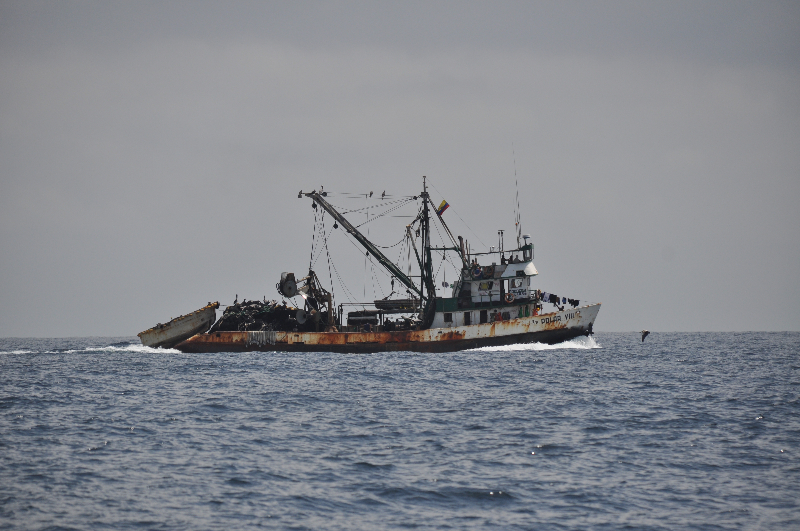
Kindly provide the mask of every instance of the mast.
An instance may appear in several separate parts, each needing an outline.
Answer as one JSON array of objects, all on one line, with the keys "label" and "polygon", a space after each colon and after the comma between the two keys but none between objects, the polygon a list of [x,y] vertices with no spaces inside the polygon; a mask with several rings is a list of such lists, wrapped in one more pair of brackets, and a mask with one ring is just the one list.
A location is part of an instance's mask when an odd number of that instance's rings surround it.
[{"label": "mast", "polygon": [[430,225],[428,204],[430,201],[426,183],[426,177],[423,175],[423,191],[421,195],[423,199],[422,227],[423,245],[423,266],[422,279],[427,290],[429,301],[432,301],[436,296],[432,270],[432,259],[430,241]]},{"label": "mast", "polygon": [[[331,205],[326,201],[320,193],[314,191],[303,194],[316,202],[324,209],[339,223],[366,249],[368,253],[373,255],[382,266],[388,270],[406,286],[413,291],[423,299],[425,298],[421,289],[417,287],[411,279],[403,273],[401,269],[392,262],[373,244],[359,231],[349,222]],[[426,224],[427,218],[427,202],[424,201],[425,221],[422,223]],[[430,257],[429,243],[427,246],[427,256]],[[426,265],[427,270],[430,270],[429,259]],[[421,273],[424,281],[426,274],[424,271]],[[430,297],[432,292],[428,285],[428,293]],[[427,198],[427,194],[423,197]]]}]

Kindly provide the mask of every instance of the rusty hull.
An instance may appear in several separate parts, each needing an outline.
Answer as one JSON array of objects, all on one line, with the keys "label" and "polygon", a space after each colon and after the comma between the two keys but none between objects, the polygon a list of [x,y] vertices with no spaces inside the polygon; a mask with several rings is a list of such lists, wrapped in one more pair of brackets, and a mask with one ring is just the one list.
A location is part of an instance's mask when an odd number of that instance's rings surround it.
[{"label": "rusty hull", "polygon": [[445,352],[484,347],[537,342],[553,344],[591,333],[593,324],[600,307],[599,303],[559,312],[474,325],[411,331],[373,332],[273,332],[274,344],[254,342],[254,332],[217,332],[210,334],[198,334],[175,346],[179,351],[190,353],[262,351],[319,352],[369,353],[394,351]]}]

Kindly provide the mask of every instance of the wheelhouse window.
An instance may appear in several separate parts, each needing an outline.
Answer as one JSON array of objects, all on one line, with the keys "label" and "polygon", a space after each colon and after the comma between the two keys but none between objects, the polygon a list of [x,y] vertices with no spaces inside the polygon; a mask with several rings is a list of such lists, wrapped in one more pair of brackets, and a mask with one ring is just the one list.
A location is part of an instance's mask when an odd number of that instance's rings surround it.
[{"label": "wheelhouse window", "polygon": [[531,245],[524,249],[523,250],[523,260],[527,262],[527,261],[531,261],[533,257],[533,245]]},{"label": "wheelhouse window", "polygon": [[444,322],[448,323],[452,323],[453,321],[451,312],[445,312],[444,315]]}]

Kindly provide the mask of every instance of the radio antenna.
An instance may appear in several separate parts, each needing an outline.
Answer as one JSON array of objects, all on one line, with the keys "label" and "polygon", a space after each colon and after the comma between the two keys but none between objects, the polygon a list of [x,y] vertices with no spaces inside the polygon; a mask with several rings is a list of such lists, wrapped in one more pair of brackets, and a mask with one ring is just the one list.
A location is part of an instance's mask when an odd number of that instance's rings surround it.
[{"label": "radio antenna", "polygon": [[521,237],[521,218],[519,200],[519,194],[517,173],[516,168],[515,155],[515,151],[513,141],[512,143],[512,156],[514,167],[514,171],[516,194],[516,204],[515,223],[517,246],[517,248],[521,247],[520,239]]}]

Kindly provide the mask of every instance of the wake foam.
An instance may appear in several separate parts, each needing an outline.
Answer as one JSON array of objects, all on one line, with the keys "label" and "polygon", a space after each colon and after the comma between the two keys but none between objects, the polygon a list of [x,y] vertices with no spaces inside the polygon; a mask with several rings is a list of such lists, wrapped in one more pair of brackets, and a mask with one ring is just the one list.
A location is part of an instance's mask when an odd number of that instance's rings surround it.
[{"label": "wake foam", "polygon": [[79,349],[75,349],[64,351],[67,353],[95,352],[124,352],[147,353],[173,353],[180,354],[181,352],[176,349],[168,349],[148,347],[140,344],[130,344],[126,346],[122,346],[112,345],[100,347],[90,347]]},{"label": "wake foam", "polygon": [[551,350],[572,349],[585,350],[602,348],[592,336],[582,336],[558,344],[530,343],[524,343],[500,346],[469,349],[471,351],[507,352],[520,351],[538,351]]},{"label": "wake foam", "polygon": [[47,348],[39,350],[24,349],[6,350],[0,351],[0,355],[16,355],[33,354],[50,353],[54,352],[68,354],[99,352],[106,352],[111,353],[120,352],[141,353],[168,354],[181,354],[181,352],[175,349],[158,349],[149,347],[139,344],[130,344],[126,345],[114,344],[105,346],[77,348],[67,349],[68,350]]}]

